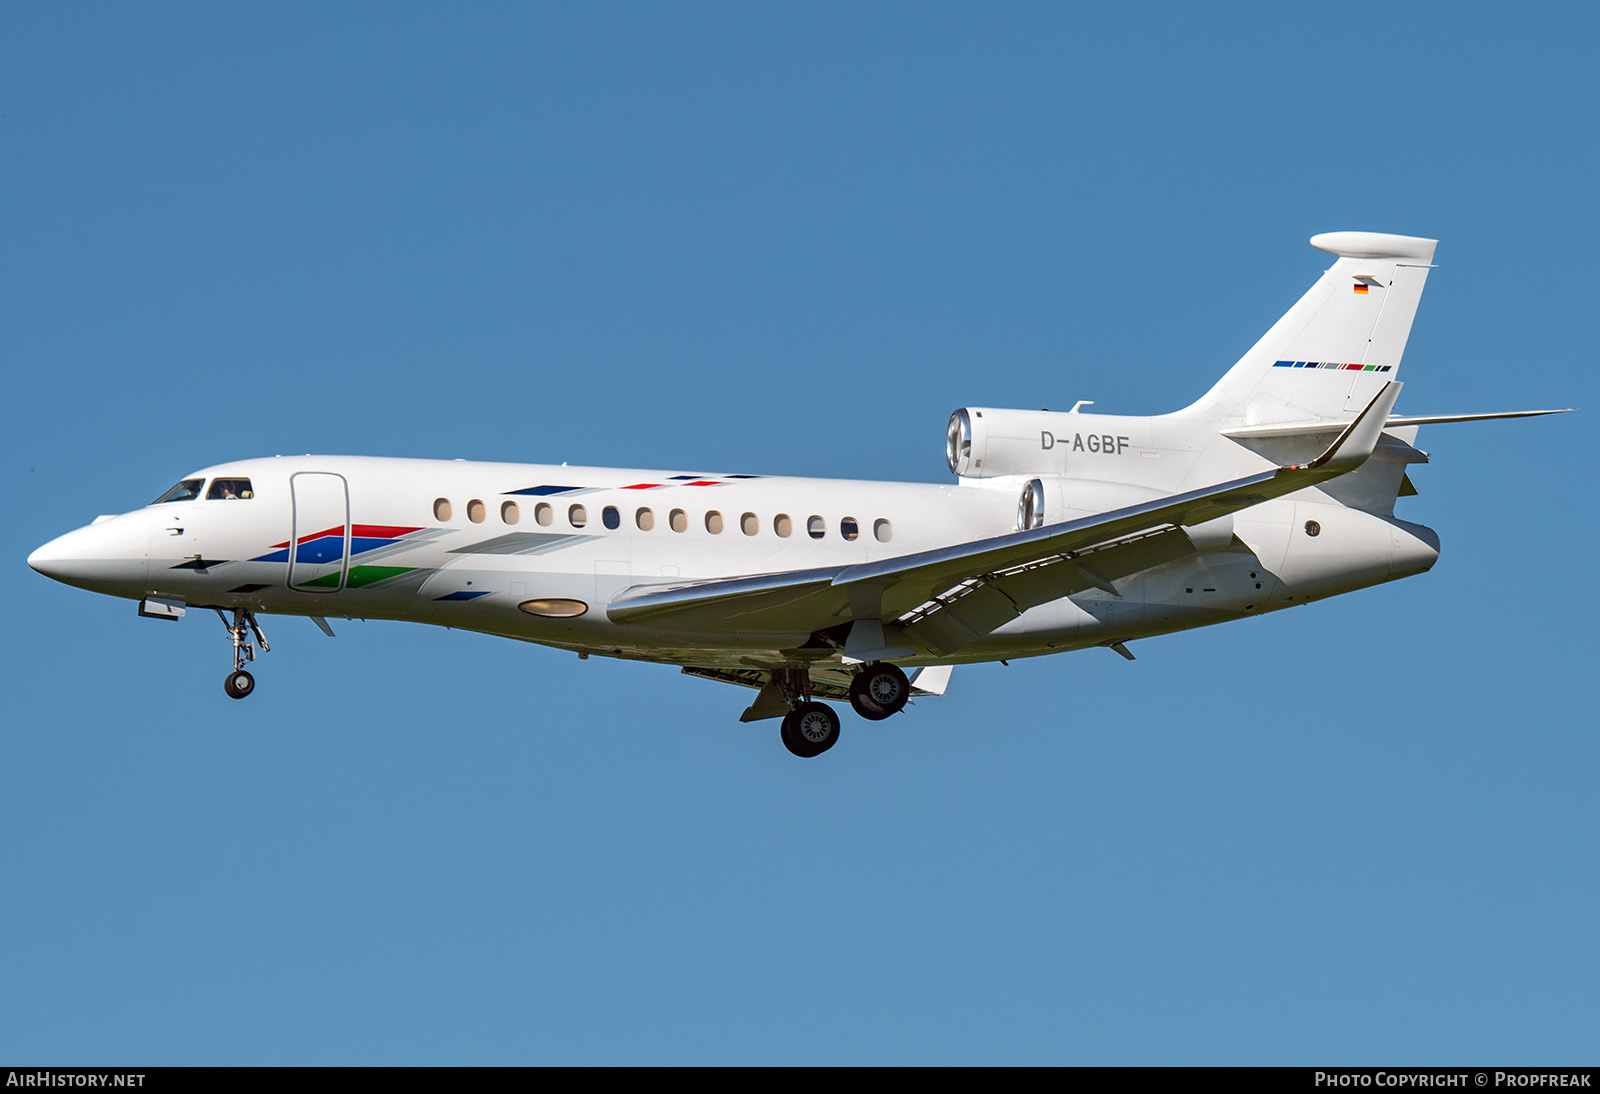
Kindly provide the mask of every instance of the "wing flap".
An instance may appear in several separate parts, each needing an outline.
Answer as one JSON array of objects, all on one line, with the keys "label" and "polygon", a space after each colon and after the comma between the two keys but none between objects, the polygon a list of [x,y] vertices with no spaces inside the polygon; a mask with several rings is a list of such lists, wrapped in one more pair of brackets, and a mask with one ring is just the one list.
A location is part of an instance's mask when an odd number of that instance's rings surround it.
[{"label": "wing flap", "polygon": [[1093,588],[1119,595],[1115,581],[1194,553],[1194,545],[1180,529],[1167,529],[1068,557],[1059,556],[1007,573],[972,580],[945,592],[901,618],[901,638],[943,656],[954,653],[1031,608]]}]

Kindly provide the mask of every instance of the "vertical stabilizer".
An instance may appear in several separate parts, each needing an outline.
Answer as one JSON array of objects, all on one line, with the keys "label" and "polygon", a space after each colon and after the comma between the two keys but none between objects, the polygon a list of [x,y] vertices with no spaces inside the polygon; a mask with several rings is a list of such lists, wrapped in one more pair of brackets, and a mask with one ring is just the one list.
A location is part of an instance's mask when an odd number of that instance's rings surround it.
[{"label": "vertical stabilizer", "polygon": [[1366,232],[1333,232],[1312,237],[1311,245],[1340,257],[1303,296],[1201,399],[1176,416],[1215,421],[1225,427],[1349,420],[1371,401],[1384,384],[1397,379],[1400,362],[1437,244],[1437,240]]}]

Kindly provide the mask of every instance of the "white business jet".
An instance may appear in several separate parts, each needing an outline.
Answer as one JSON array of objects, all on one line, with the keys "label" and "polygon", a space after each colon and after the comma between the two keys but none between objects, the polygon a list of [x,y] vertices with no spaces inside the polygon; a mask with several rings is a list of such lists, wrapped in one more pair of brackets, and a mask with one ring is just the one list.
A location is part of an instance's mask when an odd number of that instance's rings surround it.
[{"label": "white business jet", "polygon": [[478,631],[578,652],[680,665],[684,673],[757,689],[742,721],[779,718],[789,751],[813,757],[836,743],[841,721],[825,700],[845,700],[865,719],[892,717],[915,695],[943,693],[953,665],[1105,646],[1128,658],[1132,640],[1252,616],[1429,570],[1439,553],[1434,531],[1394,516],[1395,499],[1415,492],[1406,469],[1428,457],[1414,445],[1419,425],[1557,412],[1553,410],[1398,418],[1399,366],[1437,241],[1376,233],[1340,232],[1315,236],[1311,245],[1340,257],[1309,290],[1198,402],[1157,417],[977,408],[957,409],[947,427],[950,485],[340,456],[275,457],[231,462],[193,472],[147,506],[65,534],[29,556],[33,569],[70,585],[138,601],[141,616],[176,620],[190,608],[215,608],[231,636],[235,662],[224,688],[235,699],[251,694],[260,612],[308,616],[330,635],[329,616],[407,620]]}]

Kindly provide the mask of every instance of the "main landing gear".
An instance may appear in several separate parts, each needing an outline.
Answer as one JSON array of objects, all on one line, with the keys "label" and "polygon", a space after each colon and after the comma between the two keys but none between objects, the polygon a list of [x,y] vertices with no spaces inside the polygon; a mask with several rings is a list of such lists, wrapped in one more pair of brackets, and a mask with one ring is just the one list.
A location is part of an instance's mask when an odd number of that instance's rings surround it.
[{"label": "main landing gear", "polygon": [[911,695],[911,685],[905,673],[896,665],[886,662],[874,662],[863,667],[854,677],[849,687],[849,698],[853,709],[861,716],[870,720],[886,719],[904,708]]},{"label": "main landing gear", "polygon": [[840,730],[840,720],[832,708],[822,703],[808,700],[796,703],[782,720],[781,735],[784,744],[793,755],[808,758],[819,755],[837,743]]},{"label": "main landing gear", "polygon": [[839,718],[830,706],[811,700],[809,672],[803,667],[792,667],[779,670],[774,675],[773,683],[779,688],[790,710],[782,719],[780,734],[782,742],[792,754],[805,758],[817,756],[837,744],[840,728]]},{"label": "main landing gear", "polygon": [[[781,721],[781,740],[792,754],[806,758],[817,756],[837,743],[840,730],[840,719],[831,707],[810,698],[809,677],[805,669],[788,669],[778,678],[790,710]],[[864,666],[854,677],[848,690],[851,707],[861,716],[870,720],[883,720],[903,709],[911,696],[911,686],[904,672],[896,665],[886,662],[876,662]]]},{"label": "main landing gear", "polygon": [[253,612],[247,609],[235,609],[231,624],[221,608],[216,608],[217,613],[222,620],[231,638],[234,650],[234,668],[225,679],[224,688],[228,696],[235,699],[241,699],[251,694],[255,686],[253,675],[243,667],[245,663],[254,660],[255,650],[248,637],[252,634],[263,652],[269,652],[270,648],[256,620]]}]

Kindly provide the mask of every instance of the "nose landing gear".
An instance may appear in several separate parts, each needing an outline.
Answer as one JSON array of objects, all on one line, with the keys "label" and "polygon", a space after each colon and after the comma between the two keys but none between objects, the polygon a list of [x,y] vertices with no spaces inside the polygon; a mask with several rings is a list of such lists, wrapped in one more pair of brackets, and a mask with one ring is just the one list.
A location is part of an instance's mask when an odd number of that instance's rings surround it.
[{"label": "nose landing gear", "polygon": [[271,652],[252,610],[239,608],[234,610],[232,623],[219,607],[217,613],[229,634],[234,648],[234,668],[225,679],[224,690],[230,698],[241,699],[251,694],[255,685],[253,675],[243,667],[245,663],[254,660],[255,650],[248,637],[252,634],[263,652]]},{"label": "nose landing gear", "polygon": [[240,699],[250,694],[254,688],[254,679],[251,673],[241,668],[228,674],[224,684],[225,691],[230,698]]}]

